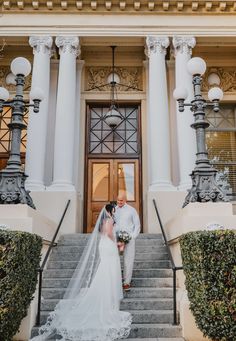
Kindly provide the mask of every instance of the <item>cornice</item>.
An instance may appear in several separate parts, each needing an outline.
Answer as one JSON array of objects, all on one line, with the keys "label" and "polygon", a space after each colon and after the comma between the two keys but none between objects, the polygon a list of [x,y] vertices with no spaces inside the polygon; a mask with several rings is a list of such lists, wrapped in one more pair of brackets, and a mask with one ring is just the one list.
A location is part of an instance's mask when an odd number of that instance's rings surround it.
[{"label": "cornice", "polygon": [[17,13],[21,12],[34,13],[44,12],[53,13],[79,13],[84,12],[88,13],[99,12],[113,12],[117,13],[132,12],[134,13],[139,12],[153,14],[151,13],[166,14],[199,14],[235,14],[236,12],[236,2],[227,0],[204,0],[200,1],[196,0],[191,1],[185,0],[180,1],[176,0],[164,0],[160,1],[150,0],[144,1],[146,0],[97,0],[61,1],[57,0],[49,1],[38,1],[34,0],[30,1],[2,1],[2,13],[12,12]]}]

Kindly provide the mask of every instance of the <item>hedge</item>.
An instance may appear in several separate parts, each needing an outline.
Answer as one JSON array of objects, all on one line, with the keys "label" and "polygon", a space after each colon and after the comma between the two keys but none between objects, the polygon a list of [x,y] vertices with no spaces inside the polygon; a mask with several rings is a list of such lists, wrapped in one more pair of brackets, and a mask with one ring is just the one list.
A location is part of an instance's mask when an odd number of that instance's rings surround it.
[{"label": "hedge", "polygon": [[185,283],[190,303],[190,308],[194,316],[197,325],[204,335],[215,341],[236,341],[236,231],[230,230],[216,230],[214,231],[200,231],[188,233],[184,235],[180,238],[180,242],[184,273],[186,277]]},{"label": "hedge", "polygon": [[40,262],[40,257],[42,245],[42,238],[36,235],[24,232],[4,230],[0,229],[0,340],[11,341],[13,337],[19,329],[21,321],[27,314],[27,310],[35,292],[37,281],[37,272]]}]

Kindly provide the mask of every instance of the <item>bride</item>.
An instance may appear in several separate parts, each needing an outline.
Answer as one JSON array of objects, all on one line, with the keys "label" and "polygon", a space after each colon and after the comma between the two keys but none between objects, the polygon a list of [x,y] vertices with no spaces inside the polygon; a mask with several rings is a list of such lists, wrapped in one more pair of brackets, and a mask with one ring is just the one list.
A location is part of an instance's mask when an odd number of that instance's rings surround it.
[{"label": "bride", "polygon": [[34,337],[31,341],[39,341],[50,340],[52,336],[61,341],[92,341],[96,340],[103,341],[109,341],[122,338],[126,338],[130,333],[132,318],[130,313],[119,311],[120,301],[123,297],[120,260],[113,230],[113,226],[114,222],[113,217],[114,209],[112,205],[107,204],[100,213],[93,232],[70,281],[63,298],[56,306],[54,311],[49,314],[46,324],[40,327],[38,336]]}]

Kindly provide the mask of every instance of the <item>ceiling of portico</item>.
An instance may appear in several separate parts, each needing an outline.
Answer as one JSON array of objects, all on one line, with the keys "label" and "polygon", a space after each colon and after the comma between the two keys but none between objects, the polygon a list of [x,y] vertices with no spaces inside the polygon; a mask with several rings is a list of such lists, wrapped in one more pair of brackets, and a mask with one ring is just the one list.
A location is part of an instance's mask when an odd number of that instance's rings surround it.
[{"label": "ceiling of portico", "polygon": [[202,38],[197,38],[197,43],[193,51],[193,56],[199,56],[207,60],[207,64],[210,66],[212,65],[217,66],[221,66],[236,65],[236,37],[227,37],[223,38],[213,37],[211,39],[204,37],[200,37]]},{"label": "ceiling of portico", "polygon": [[[80,58],[86,61],[86,63],[96,65],[111,65],[111,57],[112,55],[110,45],[116,45],[117,47],[115,53],[115,61],[117,65],[142,65],[142,63],[146,58],[144,51],[145,41],[145,37],[81,37],[80,40],[81,50],[81,54]],[[198,37],[196,46],[193,50],[193,56],[200,56],[207,60],[209,65],[221,66],[236,65],[236,37]],[[12,59],[17,56],[23,55],[29,59],[33,59],[32,49],[28,43],[29,37],[24,36],[22,37],[0,37],[0,60],[1,64],[8,63]],[[58,53],[54,53],[53,58],[58,60]]]}]

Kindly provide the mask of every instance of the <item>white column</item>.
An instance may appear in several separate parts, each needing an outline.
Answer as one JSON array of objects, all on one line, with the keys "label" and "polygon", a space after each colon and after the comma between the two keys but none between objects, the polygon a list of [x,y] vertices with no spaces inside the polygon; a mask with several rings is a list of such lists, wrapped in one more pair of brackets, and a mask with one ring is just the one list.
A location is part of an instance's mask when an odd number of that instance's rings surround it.
[{"label": "white column", "polygon": [[[178,110],[178,104],[177,107],[177,127],[178,143],[179,165],[180,177],[179,190],[185,190],[190,189],[192,185],[190,174],[194,168],[196,157],[196,144],[195,131],[190,126],[194,120],[193,115],[189,107],[185,107],[185,111],[181,114]],[[188,97],[186,101],[189,102],[193,99],[193,93],[192,76],[188,73],[187,68],[187,64],[190,58],[192,53],[192,49],[195,46],[196,42],[194,37],[179,37],[177,36],[173,38],[173,44],[175,51],[175,66],[176,84],[176,88],[181,87],[185,87],[188,92]]]},{"label": "white column", "polygon": [[79,37],[68,36],[66,37],[60,36],[56,38],[55,44],[59,47],[60,59],[59,68],[58,89],[57,94],[56,117],[55,135],[54,154],[54,159],[53,182],[51,188],[53,190],[74,190],[73,176],[74,152],[74,135],[75,119],[76,79],[76,59],[79,53]]},{"label": "white column", "polygon": [[168,98],[166,71],[166,65],[165,60],[166,50],[169,45],[169,37],[148,36],[146,40],[147,48],[147,52],[149,59],[149,91],[148,114],[148,129],[149,143],[148,148],[149,152],[150,172],[150,177],[149,190],[153,191],[160,190],[170,190],[174,189],[171,183],[170,156],[170,132],[169,121]]},{"label": "white column", "polygon": [[81,181],[83,175],[84,169],[80,166],[81,160],[81,154],[84,147],[84,145],[81,141],[85,141],[85,134],[81,128],[81,102],[82,80],[82,73],[84,65],[85,62],[82,60],[77,61],[76,84],[77,82],[76,89],[76,109],[75,132],[75,148],[74,169],[76,175],[75,178],[75,185],[78,192],[80,195],[83,191],[83,181]]},{"label": "white column", "polygon": [[33,36],[29,38],[29,43],[33,50],[34,55],[32,81],[31,88],[39,87],[43,90],[44,98],[40,105],[39,113],[34,113],[32,108],[30,108],[28,129],[27,130],[27,137],[26,160],[25,172],[29,176],[26,182],[27,188],[31,190],[41,190],[45,189],[44,180],[45,158],[47,129],[48,107],[50,75],[50,58],[51,54],[52,38],[47,36],[42,37],[38,36]]}]

